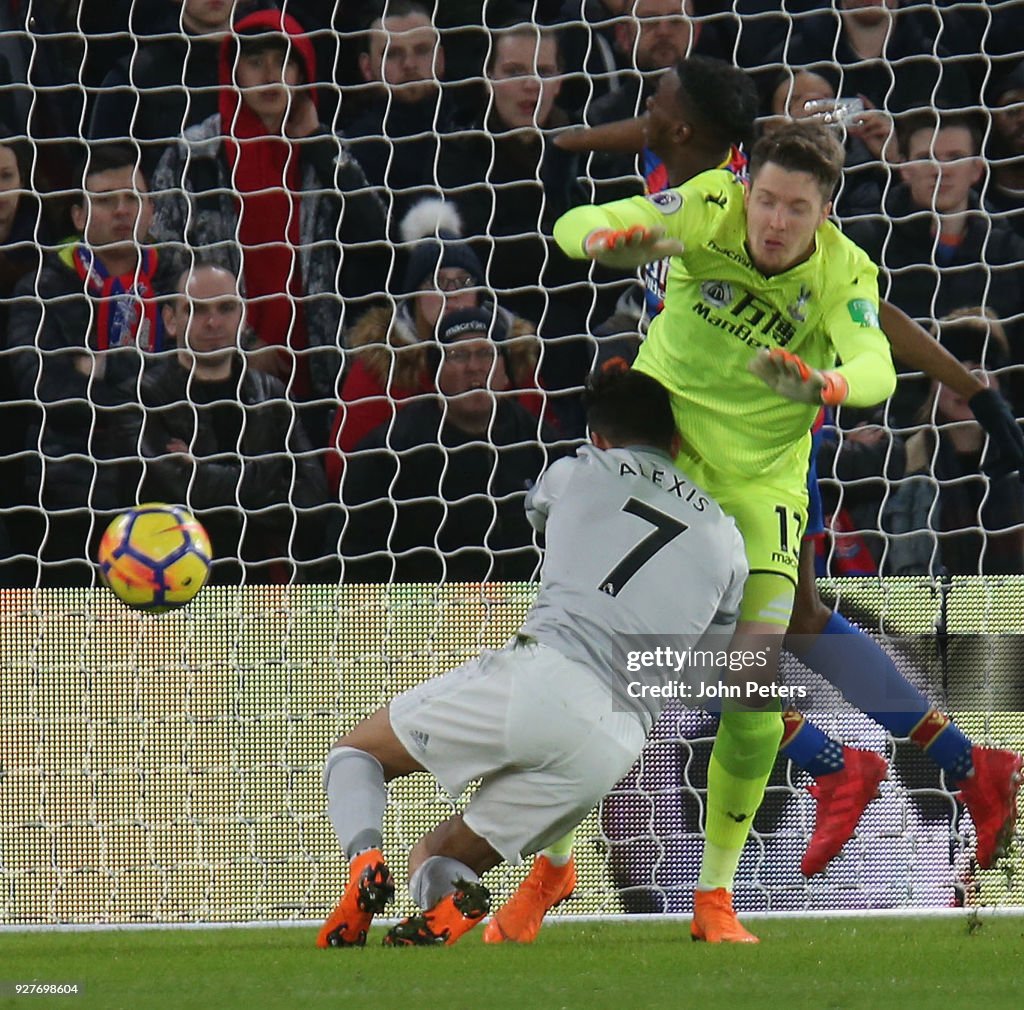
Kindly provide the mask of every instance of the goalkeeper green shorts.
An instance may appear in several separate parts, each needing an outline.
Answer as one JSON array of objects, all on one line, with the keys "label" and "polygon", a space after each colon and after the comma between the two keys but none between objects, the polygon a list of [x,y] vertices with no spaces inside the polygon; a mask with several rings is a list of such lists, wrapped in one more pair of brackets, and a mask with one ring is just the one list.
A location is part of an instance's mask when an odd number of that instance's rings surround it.
[{"label": "goalkeeper green shorts", "polygon": [[750,573],[744,592],[740,615],[741,620],[788,626],[798,580],[800,547],[807,520],[806,486],[799,492],[782,490],[752,483],[745,487],[707,488],[726,513],[734,518],[744,540]]}]

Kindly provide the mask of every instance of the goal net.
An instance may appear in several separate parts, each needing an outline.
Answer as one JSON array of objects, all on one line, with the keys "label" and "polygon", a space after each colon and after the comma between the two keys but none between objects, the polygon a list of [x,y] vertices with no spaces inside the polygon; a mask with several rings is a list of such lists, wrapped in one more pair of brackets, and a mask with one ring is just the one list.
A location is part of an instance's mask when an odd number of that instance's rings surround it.
[{"label": "goal net", "polygon": [[[13,156],[18,181],[0,194],[0,925],[320,921],[337,902],[347,869],[324,810],[323,759],[337,736],[399,692],[510,639],[536,590],[508,561],[521,546],[533,565],[539,546],[491,540],[526,483],[458,492],[491,510],[473,550],[487,559],[483,574],[437,581],[354,582],[344,473],[360,458],[397,459],[391,437],[415,390],[397,347],[415,342],[417,292],[453,303],[470,290],[513,311],[538,351],[535,366],[508,358],[508,393],[533,420],[530,444],[581,439],[580,384],[593,363],[635,351],[641,328],[642,283],[589,266],[567,272],[549,230],[560,206],[640,192],[637,158],[602,151],[559,162],[553,140],[568,123],[598,123],[597,108],[642,115],[661,34],[688,24],[681,50],[723,57],[755,75],[765,116],[806,113],[797,69],[815,73],[813,102],[837,99],[850,157],[835,208],[845,230],[877,244],[882,294],[926,325],[962,309],[983,328],[969,365],[987,370],[1019,413],[1024,204],[1001,170],[1014,161],[997,114],[1021,103],[1020,3],[903,4],[890,59],[860,60],[837,33],[842,4],[697,3],[692,18],[664,3],[426,3],[436,34],[427,57],[459,112],[403,127],[400,94],[374,85],[369,6],[282,1],[277,6],[307,29],[283,48],[315,71],[316,115],[325,134],[381,119],[348,148],[364,176],[341,176],[334,150],[329,184],[283,170],[280,181],[304,187],[301,207],[271,203],[289,247],[284,315],[274,313],[274,292],[252,296],[249,311],[292,327],[268,365],[266,342],[235,334],[246,370],[275,372],[284,382],[263,443],[249,442],[262,405],[231,398],[232,415],[187,381],[176,403],[193,423],[190,453],[236,469],[234,482],[212,505],[195,471],[173,484],[181,503],[257,550],[256,562],[220,552],[212,584],[186,609],[158,617],[131,612],[97,584],[90,551],[111,513],[139,501],[155,458],[183,453],[180,445],[146,449],[144,428],[109,439],[110,423],[141,411],[141,367],[170,362],[176,349],[117,348],[138,366],[130,404],[110,401],[104,356],[116,331],[96,291],[49,289],[20,263],[74,261],[66,210],[81,200],[74,156],[107,140],[130,140],[155,186],[157,247],[228,264],[252,288],[244,253],[272,244],[242,197],[261,186],[250,163],[212,174],[197,133],[184,145],[176,176],[161,159],[183,132],[222,114],[219,33],[203,34],[204,3],[131,3],[129,15],[32,0],[0,10],[0,179]],[[1018,481],[948,470],[942,438],[965,425],[921,375],[905,374],[893,402],[869,418],[845,412],[830,421],[821,593],[880,643],[903,673],[979,743],[1023,750],[1024,512]],[[808,689],[807,715],[842,742],[884,754],[891,772],[846,848],[824,874],[807,881],[798,869],[815,817],[807,774],[778,760],[741,863],[734,897],[741,912],[1024,906],[1020,848],[993,871],[976,867],[974,825],[939,770],[907,740],[893,738],[790,657],[780,675]],[[586,820],[577,835],[578,891],[555,915],[686,912],[698,874],[714,717],[670,704],[633,770]],[[916,163],[977,162],[966,239],[901,236],[891,201],[907,197],[890,134],[913,110],[972,112],[965,151],[948,153],[933,128]],[[411,911],[402,864],[416,838],[461,805],[425,775],[391,784],[384,839],[400,886],[393,914]],[[351,329],[368,306],[386,313],[381,387],[351,394],[342,422],[364,408],[386,429],[381,442],[356,452],[331,425],[346,382],[368,359],[353,348]],[[445,278],[437,254],[419,275],[410,266],[440,233],[440,220],[412,239],[400,227],[414,201],[428,193],[459,206],[461,238]],[[558,26],[559,61],[551,72],[541,67],[545,36],[534,37],[527,68],[501,69],[502,25],[515,18]],[[941,495],[959,492],[958,531],[973,536],[974,561],[955,569]],[[462,520],[438,487],[424,541],[429,554]],[[344,214],[365,198],[380,198],[380,234],[344,232]],[[492,85],[537,78],[525,126]],[[510,896],[526,868],[501,867],[486,877],[496,904]],[[938,183],[902,213],[913,221],[942,216]],[[520,129],[542,153],[524,168],[505,141]],[[323,494],[299,487],[310,466],[334,482]],[[371,262],[382,266],[369,289],[345,271]],[[307,129],[300,96],[287,103],[290,129]],[[274,6],[255,0],[234,4],[236,21]],[[389,543],[377,555],[399,565],[413,549]],[[873,71],[888,76],[876,100],[862,101]],[[460,131],[475,143],[449,154],[441,140]],[[442,466],[444,480],[461,476],[454,451]],[[72,385],[51,386],[49,369],[64,367]],[[400,58],[397,35],[376,56]],[[891,118],[861,130],[873,107]],[[226,444],[199,441],[205,422]],[[116,468],[123,498],[109,496]],[[559,102],[569,113],[538,119]]]},{"label": "goal net", "polygon": [[[509,585],[208,587],[186,610],[156,617],[133,614],[104,590],[14,590],[0,595],[0,633],[5,655],[0,697],[0,918],[2,924],[231,922],[323,919],[339,896],[347,870],[324,809],[321,779],[325,752],[340,733],[399,692],[511,637],[533,598],[535,586]],[[849,743],[883,751],[893,769],[852,840],[824,875],[807,882],[798,871],[814,815],[806,776],[780,761],[745,851],[736,886],[736,905],[746,910],[890,909],[1023,904],[1018,855],[998,870],[979,872],[972,863],[973,829],[929,761],[844,705],[818,682],[791,667],[787,681],[809,686],[808,715]],[[668,708],[633,771],[584,823],[577,838],[580,887],[562,913],[682,912],[697,879],[707,761],[716,725],[702,712]],[[828,586],[860,618],[886,630],[881,637],[913,680],[946,693],[939,699],[976,740],[1024,747],[1019,678],[1024,579],[958,579],[940,591],[929,580],[842,580]],[[412,842],[459,806],[425,773],[391,784],[384,839],[398,880]],[[524,870],[505,867],[487,877],[496,902],[508,897]],[[933,632],[940,613],[950,637],[941,648]],[[394,913],[412,908],[401,884]]]}]

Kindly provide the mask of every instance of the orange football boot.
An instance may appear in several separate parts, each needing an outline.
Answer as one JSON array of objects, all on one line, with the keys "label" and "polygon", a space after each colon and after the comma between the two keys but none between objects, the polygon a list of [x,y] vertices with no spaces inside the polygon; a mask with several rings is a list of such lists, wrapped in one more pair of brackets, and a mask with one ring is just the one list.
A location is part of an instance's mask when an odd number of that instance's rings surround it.
[{"label": "orange football boot", "polygon": [[531,943],[536,939],[546,912],[571,896],[576,887],[577,879],[575,860],[572,856],[565,865],[555,866],[545,855],[537,855],[530,870],[509,901],[497,911],[485,928],[483,939],[485,943],[499,943],[504,942]]},{"label": "orange football boot", "polygon": [[365,946],[367,933],[374,915],[381,912],[395,894],[395,884],[380,849],[373,848],[360,853],[351,861],[349,869],[349,883],[342,898],[319,932],[316,943],[319,948],[358,946]]},{"label": "orange football boot", "polygon": [[428,911],[405,918],[388,931],[383,940],[384,946],[429,946],[452,945],[486,916],[490,909],[490,892],[481,882],[469,882],[461,879],[454,881],[457,890],[442,899]]},{"label": "orange football boot", "polygon": [[705,941],[711,943],[760,943],[759,938],[747,931],[738,920],[732,904],[732,893],[722,888],[718,888],[710,891],[696,891],[694,898],[694,913],[691,925],[691,938],[695,941]]}]

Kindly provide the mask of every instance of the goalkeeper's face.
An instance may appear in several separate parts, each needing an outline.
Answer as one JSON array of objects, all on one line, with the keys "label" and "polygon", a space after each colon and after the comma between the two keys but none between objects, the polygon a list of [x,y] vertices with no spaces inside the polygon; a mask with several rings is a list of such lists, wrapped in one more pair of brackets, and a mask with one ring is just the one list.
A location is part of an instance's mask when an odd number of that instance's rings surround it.
[{"label": "goalkeeper's face", "polygon": [[815,247],[815,233],[830,213],[831,203],[824,200],[818,182],[809,173],[787,170],[772,162],[766,162],[753,180],[746,196],[748,250],[755,265],[765,275],[774,275],[787,271],[810,257]]}]

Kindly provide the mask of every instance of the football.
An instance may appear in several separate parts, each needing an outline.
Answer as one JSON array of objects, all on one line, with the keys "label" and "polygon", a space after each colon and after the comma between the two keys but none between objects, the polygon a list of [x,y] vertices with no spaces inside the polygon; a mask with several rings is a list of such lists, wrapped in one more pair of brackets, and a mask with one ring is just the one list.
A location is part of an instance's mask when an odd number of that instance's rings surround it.
[{"label": "football", "polygon": [[210,541],[204,527],[183,507],[161,503],[145,503],[137,506],[119,515],[110,523],[99,544],[97,560],[103,581],[119,599],[132,608],[152,613],[161,613],[183,606],[192,600],[204,585],[209,575],[212,556]]}]

